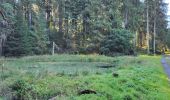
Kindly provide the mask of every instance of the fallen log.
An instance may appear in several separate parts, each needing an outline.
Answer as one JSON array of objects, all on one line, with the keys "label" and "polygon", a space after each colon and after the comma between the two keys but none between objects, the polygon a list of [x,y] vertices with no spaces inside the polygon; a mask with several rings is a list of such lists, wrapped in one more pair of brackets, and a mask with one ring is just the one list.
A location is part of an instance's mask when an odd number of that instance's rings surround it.
[{"label": "fallen log", "polygon": [[97,92],[93,90],[82,90],[78,92],[79,95],[88,94],[97,94]]}]

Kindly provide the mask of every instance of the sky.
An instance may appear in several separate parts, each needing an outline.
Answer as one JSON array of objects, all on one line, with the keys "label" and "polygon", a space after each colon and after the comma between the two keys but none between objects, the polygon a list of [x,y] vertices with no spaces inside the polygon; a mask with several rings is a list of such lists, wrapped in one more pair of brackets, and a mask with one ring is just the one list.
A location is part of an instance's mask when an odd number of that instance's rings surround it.
[{"label": "sky", "polygon": [[[167,15],[169,15],[170,16],[170,4],[170,0],[165,0],[166,3],[168,3],[168,10]],[[170,22],[168,22],[168,28],[170,28]],[[170,17],[169,17],[168,16],[168,21],[170,21]]]},{"label": "sky", "polygon": [[170,15],[170,0],[165,0],[165,2],[169,4],[168,7],[168,15]]}]

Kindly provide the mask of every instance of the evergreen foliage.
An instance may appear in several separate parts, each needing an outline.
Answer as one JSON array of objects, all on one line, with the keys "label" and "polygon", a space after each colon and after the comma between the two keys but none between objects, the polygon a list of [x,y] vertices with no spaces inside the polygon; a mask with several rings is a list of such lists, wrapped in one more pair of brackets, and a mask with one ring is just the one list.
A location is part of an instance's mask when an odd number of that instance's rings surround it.
[{"label": "evergreen foliage", "polygon": [[[3,16],[4,14],[7,23],[9,27],[0,26],[1,28],[1,34],[4,33],[7,38],[5,41],[5,45],[1,47],[3,55],[8,56],[20,56],[27,55],[44,54],[49,53],[52,47],[52,42],[56,43],[63,53],[75,53],[73,52],[82,53],[102,53],[106,54],[106,48],[110,49],[115,46],[114,50],[109,50],[109,55],[113,55],[116,53],[131,54],[130,51],[145,49],[149,48],[154,50],[155,46],[159,51],[160,50],[167,47],[167,42],[166,38],[168,33],[167,28],[166,12],[167,4],[162,0],[145,0],[143,3],[139,0],[104,0],[106,1],[100,0],[59,0],[21,0],[15,1],[7,0],[3,1],[0,5],[1,11],[3,15],[0,15],[0,21],[1,23],[5,22]],[[109,40],[107,40],[109,37],[113,39],[108,45]],[[149,34],[146,29],[148,23],[149,32]],[[148,10],[149,18],[147,18],[147,6]],[[121,43],[114,43],[118,41]],[[131,45],[128,48],[127,45]]]},{"label": "evergreen foliage", "polygon": [[134,48],[133,50],[133,45],[132,41],[133,37],[132,33],[128,32],[130,31],[124,30],[114,30],[109,34],[107,35],[101,44],[100,52],[103,54],[108,55],[114,55],[116,53],[129,54],[133,54],[134,52],[133,53]]}]

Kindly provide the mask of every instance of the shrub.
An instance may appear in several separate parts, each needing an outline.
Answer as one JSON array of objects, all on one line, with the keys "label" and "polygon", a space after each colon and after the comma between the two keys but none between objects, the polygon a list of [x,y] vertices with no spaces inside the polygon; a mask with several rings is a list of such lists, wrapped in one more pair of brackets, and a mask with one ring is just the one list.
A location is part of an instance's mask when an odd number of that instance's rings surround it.
[{"label": "shrub", "polygon": [[90,73],[87,71],[83,71],[82,74],[84,76],[86,76]]},{"label": "shrub", "polygon": [[13,92],[14,93],[13,98],[20,100],[24,100],[25,98],[29,99],[33,99],[36,97],[34,96],[36,93],[34,89],[33,85],[32,85],[24,80],[22,79],[20,79],[16,81],[15,82],[12,86],[11,84],[11,88]]},{"label": "shrub", "polygon": [[132,33],[131,33],[127,30],[122,30],[124,29],[119,30],[115,29],[117,30],[114,30],[107,35],[101,43],[100,53],[103,54],[111,56],[114,56],[116,53],[116,55],[121,54],[134,54],[132,42],[133,37]]}]

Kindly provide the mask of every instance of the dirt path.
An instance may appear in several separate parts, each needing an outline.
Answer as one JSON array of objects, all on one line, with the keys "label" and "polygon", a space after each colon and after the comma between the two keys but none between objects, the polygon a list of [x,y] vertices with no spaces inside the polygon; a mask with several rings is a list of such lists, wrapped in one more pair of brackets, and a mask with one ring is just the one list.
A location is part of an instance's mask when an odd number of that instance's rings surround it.
[{"label": "dirt path", "polygon": [[169,78],[170,80],[170,65],[167,64],[166,60],[166,56],[163,56],[162,60],[161,61],[161,62],[163,66],[165,71]]}]

